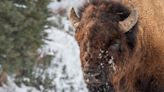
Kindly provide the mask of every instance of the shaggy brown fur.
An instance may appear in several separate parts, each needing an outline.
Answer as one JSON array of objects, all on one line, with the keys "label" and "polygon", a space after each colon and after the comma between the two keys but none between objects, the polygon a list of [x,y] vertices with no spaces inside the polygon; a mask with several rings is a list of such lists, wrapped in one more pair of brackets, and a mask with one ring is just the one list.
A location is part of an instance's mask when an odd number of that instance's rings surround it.
[{"label": "shaggy brown fur", "polygon": [[[76,31],[76,38],[79,44],[80,48],[80,53],[81,61],[85,79],[90,92],[113,92],[114,90],[117,92],[164,92],[164,37],[162,37],[163,32],[155,28],[155,30],[151,31],[152,30],[149,25],[142,23],[143,19],[139,19],[139,23],[138,23],[128,32],[124,34],[118,25],[118,22],[124,20],[129,16],[130,12],[128,8],[121,4],[116,2],[108,1],[98,1],[85,5],[84,9],[81,9],[79,14],[80,16],[80,23]],[[157,24],[163,26],[154,19],[150,20],[148,19],[146,20],[151,22],[152,20],[155,26]],[[114,63],[108,62],[113,58]],[[162,14],[161,17],[164,17]],[[142,14],[142,18],[144,17]]]},{"label": "shaggy brown fur", "polygon": [[133,4],[138,10],[140,15],[139,20],[140,22],[138,26],[138,32],[136,35],[137,38],[134,52],[131,57],[131,58],[127,64],[123,68],[123,69],[117,72],[113,79],[116,91],[119,92],[164,92],[164,36],[161,35],[164,35],[164,10],[163,3],[164,5],[164,0],[155,0],[157,1],[151,0],[122,0],[125,5],[129,4]]},{"label": "shaggy brown fur", "polygon": [[[79,43],[80,47],[80,52],[82,65],[84,73],[84,79],[85,77],[87,84],[88,82],[88,87],[91,92],[97,92],[95,91],[106,92],[112,90],[111,87],[111,77],[113,69],[112,70],[111,63],[109,63],[111,56],[115,56],[112,58],[116,59],[118,57],[125,57],[122,55],[126,55],[122,53],[128,53],[124,50],[123,46],[119,47],[120,43],[123,43],[122,46],[124,43],[125,39],[126,39],[123,33],[118,30],[120,30],[117,24],[121,20],[125,19],[129,14],[129,13],[128,9],[120,4],[112,2],[107,2],[109,3],[103,2],[94,2],[91,4],[86,5],[81,15],[81,20],[80,25],[76,32],[76,38]],[[114,60],[117,61],[124,61],[120,59],[121,60]],[[106,89],[103,91],[104,87]]]}]

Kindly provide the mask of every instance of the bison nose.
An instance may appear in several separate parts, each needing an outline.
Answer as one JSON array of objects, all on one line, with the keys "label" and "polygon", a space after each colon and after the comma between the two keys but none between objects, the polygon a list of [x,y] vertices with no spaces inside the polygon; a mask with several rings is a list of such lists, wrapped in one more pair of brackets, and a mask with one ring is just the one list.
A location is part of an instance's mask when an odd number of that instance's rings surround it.
[{"label": "bison nose", "polygon": [[100,84],[102,82],[100,80],[96,78],[96,77],[100,75],[100,73],[84,73],[84,76],[86,83],[91,84]]},{"label": "bison nose", "polygon": [[100,67],[95,67],[93,64],[92,66],[88,63],[86,63],[83,67],[83,75],[86,83],[92,85],[98,85],[96,86],[101,85],[105,83],[106,83],[107,78],[105,77],[105,73],[103,71]]},{"label": "bison nose", "polygon": [[83,71],[84,73],[83,72],[85,81],[88,85],[89,84],[99,86],[105,83],[106,83],[106,78],[105,78],[103,73],[99,71],[96,71],[92,69],[90,69],[86,71]]}]

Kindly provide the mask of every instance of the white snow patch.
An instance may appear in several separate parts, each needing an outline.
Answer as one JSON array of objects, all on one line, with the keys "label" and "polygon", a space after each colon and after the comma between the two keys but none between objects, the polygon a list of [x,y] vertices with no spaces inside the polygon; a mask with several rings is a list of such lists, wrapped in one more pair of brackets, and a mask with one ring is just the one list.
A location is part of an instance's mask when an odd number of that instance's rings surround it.
[{"label": "white snow patch", "polygon": [[36,89],[32,87],[28,87],[24,85],[21,85],[21,87],[19,87],[15,84],[13,80],[15,80],[13,78],[9,77],[8,78],[7,84],[4,84],[3,87],[0,87],[0,92],[41,92]]},{"label": "white snow patch", "polygon": [[[57,85],[58,92],[61,92],[63,88],[68,89],[70,89],[65,92],[71,92],[69,84],[73,84],[74,88],[74,92],[87,92],[86,86],[84,82],[82,73],[80,61],[79,54],[79,48],[76,41],[75,41],[74,37],[71,36],[66,33],[55,28],[52,28],[45,31],[49,34],[48,40],[49,39],[53,40],[45,42],[49,45],[45,45],[43,48],[45,52],[42,53],[54,54],[54,52],[57,52],[55,56],[55,57],[51,63],[49,69],[48,67],[47,71],[50,76],[54,76],[52,75],[56,74],[56,77],[54,81],[52,82],[55,84],[57,83],[56,87]],[[64,75],[62,74],[63,70],[63,67],[67,68],[65,70],[65,71],[67,74],[68,75]],[[68,77],[68,80],[62,79],[60,78],[66,78],[64,77]],[[55,67],[57,64],[58,68]]]},{"label": "white snow patch", "polygon": [[56,10],[60,8],[69,9],[70,7],[74,7],[77,8],[83,5],[85,1],[86,0],[63,0],[60,2],[52,2],[48,7],[54,10]]},{"label": "white snow patch", "polygon": [[[46,41],[47,45],[44,45],[41,51],[43,52],[41,53],[45,53],[53,55],[55,54],[55,58],[52,61],[48,69],[46,70],[50,77],[55,79],[53,81],[53,83],[57,88],[57,90],[53,89],[48,91],[49,92],[62,92],[63,88],[64,89],[66,90],[63,92],[88,92],[86,86],[84,82],[82,73],[81,68],[80,60],[79,55],[79,48],[74,38],[75,37],[73,37],[62,31],[55,28],[52,28],[45,31],[48,32],[49,36],[47,37],[50,39],[52,39],[52,41]],[[21,87],[18,87],[14,82],[12,78],[9,78],[9,80],[7,84],[2,87],[0,87],[0,92],[43,92],[38,90],[33,87],[28,87],[24,85],[21,85]],[[53,10],[61,8],[69,9],[69,7],[78,7],[82,5],[83,4],[83,0],[63,0],[61,3],[53,2],[48,6]],[[64,25],[64,30],[69,30],[70,23],[65,19],[64,18],[62,22]],[[64,74],[63,76],[63,67],[67,68],[65,70],[66,75]],[[70,86],[70,83],[75,89],[72,90]],[[64,78],[68,78],[68,80],[66,79],[61,79]],[[45,75],[42,75],[42,77],[45,77]],[[26,8],[25,6],[21,6],[21,7],[25,7]],[[41,89],[44,87],[40,87]],[[52,20],[54,19],[49,19]]]}]

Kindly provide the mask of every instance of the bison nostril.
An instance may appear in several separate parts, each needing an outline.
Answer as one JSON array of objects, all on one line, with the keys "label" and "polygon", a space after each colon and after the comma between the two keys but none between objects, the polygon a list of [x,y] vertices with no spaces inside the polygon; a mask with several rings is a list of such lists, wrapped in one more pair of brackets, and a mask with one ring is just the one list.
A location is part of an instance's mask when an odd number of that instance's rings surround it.
[{"label": "bison nostril", "polygon": [[89,78],[98,78],[96,77],[100,75],[100,73],[84,73],[84,77]]},{"label": "bison nostril", "polygon": [[103,76],[105,76],[103,71],[97,67],[90,66],[89,64],[85,64],[83,68],[83,75],[86,82],[86,83],[91,84],[101,84],[106,82],[106,77]]},{"label": "bison nostril", "polygon": [[100,73],[92,73],[94,74],[90,73],[84,73],[84,77],[87,83],[92,84],[92,83],[96,84],[100,84],[102,82],[100,80],[96,78],[96,77],[100,75]]},{"label": "bison nostril", "polygon": [[106,81],[105,77],[103,76],[101,72],[96,72],[92,70],[88,71],[84,71],[83,75],[84,73],[84,76],[86,83],[91,84],[99,84],[97,85],[105,83]]}]

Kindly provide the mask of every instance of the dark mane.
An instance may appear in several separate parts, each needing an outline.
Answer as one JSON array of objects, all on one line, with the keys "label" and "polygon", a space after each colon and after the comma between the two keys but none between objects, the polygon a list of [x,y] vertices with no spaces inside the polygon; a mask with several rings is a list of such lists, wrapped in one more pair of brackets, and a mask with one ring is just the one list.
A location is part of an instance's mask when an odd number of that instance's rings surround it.
[{"label": "dark mane", "polygon": [[[92,0],[92,1],[88,3],[87,1],[82,7],[78,8],[78,12],[76,13],[80,16],[78,17],[82,17],[84,14],[83,14],[86,9],[87,8],[92,5],[95,6],[96,6],[97,9],[104,9],[102,10],[104,13],[104,15],[102,16],[106,17],[111,18],[109,17],[110,15],[111,14],[113,15],[117,15],[121,16],[118,21],[123,20],[128,17],[129,13],[130,13],[129,9],[120,3],[112,1],[108,1],[102,0],[103,1],[99,0]],[[85,15],[87,15],[86,12],[85,13]],[[110,14],[107,14],[107,13],[111,13]],[[88,13],[90,14],[89,11]],[[117,19],[119,18],[114,18]]]},{"label": "dark mane", "polygon": [[[90,12],[85,12],[85,11],[88,7],[92,5],[96,6],[97,9],[100,9],[102,5],[103,6],[105,7],[102,9],[105,9],[101,11],[104,12],[104,13],[100,18],[102,19],[97,19],[102,21],[103,19],[106,20],[110,20],[108,21],[112,20],[112,22],[114,21],[119,22],[117,21],[121,21],[128,17],[129,13],[130,13],[129,9],[120,3],[112,1],[98,0],[90,0],[89,4],[88,2],[85,3],[83,7],[78,8],[78,14],[81,19],[85,14],[85,16],[90,14]],[[131,48],[130,52],[133,48],[134,48],[135,44],[137,29],[138,31],[137,25],[133,27],[130,31],[126,33],[127,45],[128,43],[129,48]],[[93,17],[95,16],[93,11],[92,16],[93,14],[92,18]],[[83,24],[83,21],[82,22]]]}]

